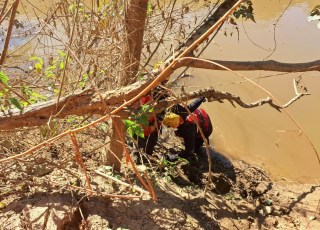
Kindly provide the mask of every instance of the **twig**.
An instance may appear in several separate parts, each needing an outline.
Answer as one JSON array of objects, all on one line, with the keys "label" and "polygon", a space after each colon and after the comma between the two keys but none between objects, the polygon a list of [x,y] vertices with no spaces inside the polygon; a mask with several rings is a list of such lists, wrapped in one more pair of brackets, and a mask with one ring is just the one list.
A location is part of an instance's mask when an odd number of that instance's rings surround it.
[{"label": "twig", "polygon": [[19,0],[15,0],[15,1],[12,6],[12,10],[10,19],[6,37],[3,50],[0,59],[0,66],[3,65],[8,49],[9,44],[12,32],[12,31],[14,24],[15,17],[19,3]]},{"label": "twig", "polygon": [[308,95],[312,95],[309,93],[299,93],[297,89],[297,85],[298,83],[296,79],[293,79],[293,84],[295,91],[296,96],[290,100],[285,104],[281,107],[284,108],[286,108],[294,102],[301,98],[303,96]]},{"label": "twig", "polygon": [[[119,129],[116,125],[115,127],[117,132],[122,143],[124,151],[125,151],[126,157],[126,162],[130,162],[131,166],[132,166],[133,170],[145,188],[146,189],[147,189],[151,196],[154,198],[152,195],[152,187],[149,187],[143,179],[140,174],[131,158],[130,154],[129,154],[127,149],[124,144],[125,142],[122,135],[121,134]],[[114,122],[113,118],[111,116],[112,122]]]},{"label": "twig", "polygon": [[157,203],[157,198],[152,185],[150,180],[146,171],[145,170],[144,175],[147,181],[148,185],[150,189],[150,193],[155,203],[156,201]]},{"label": "twig", "polygon": [[127,183],[113,177],[103,173],[97,170],[95,170],[95,174],[96,173],[101,176],[109,179],[114,181],[119,184],[123,185],[127,187],[131,187],[133,189],[138,191],[142,193],[149,194],[149,192],[135,185],[131,185]]},{"label": "twig", "polygon": [[12,4],[10,7],[5,13],[5,11],[8,1],[9,0],[5,0],[3,7],[0,13],[0,26],[5,19],[9,13],[12,8]]},{"label": "twig", "polygon": [[[58,96],[55,109],[57,113],[58,106],[60,99],[60,98],[62,94],[63,87],[65,83],[66,74],[66,70],[68,66],[69,61],[68,60],[70,55],[70,51],[68,48],[68,50],[65,61],[65,65],[63,70],[63,74],[60,87]],[[79,9],[79,0],[78,0],[76,4],[76,12],[74,17],[74,21],[70,38],[69,39],[69,44],[67,44],[71,47],[73,40],[74,33],[77,21]]]},{"label": "twig", "polygon": [[177,1],[178,0],[174,0],[169,16],[167,20],[166,25],[162,33],[161,37],[158,42],[156,46],[151,54],[148,58],[144,65],[145,68],[149,63],[152,58],[158,49],[164,37],[171,20],[173,11],[176,3]]},{"label": "twig", "polygon": [[29,105],[30,105],[29,101],[23,96],[19,93],[17,92],[11,87],[7,85],[6,85],[0,81],[0,86],[6,89],[10,92],[11,92],[19,97],[20,99],[24,101]]},{"label": "twig", "polygon": [[111,198],[128,199],[137,198],[141,198],[141,196],[125,195],[110,194],[102,192],[100,192],[84,188],[76,186],[70,185],[61,185],[60,183],[50,180],[49,181],[50,183],[55,184],[59,186],[63,186],[69,189],[74,190],[82,191],[87,193],[89,192],[95,195],[103,196]]},{"label": "twig", "polygon": [[[76,160],[82,168],[85,174],[86,180],[90,191],[92,191],[92,189],[89,177],[87,172],[86,167],[80,153],[79,146],[75,136],[74,133],[70,132],[70,137],[73,144],[74,145],[76,154],[75,157]],[[89,194],[92,195],[92,192]]]}]

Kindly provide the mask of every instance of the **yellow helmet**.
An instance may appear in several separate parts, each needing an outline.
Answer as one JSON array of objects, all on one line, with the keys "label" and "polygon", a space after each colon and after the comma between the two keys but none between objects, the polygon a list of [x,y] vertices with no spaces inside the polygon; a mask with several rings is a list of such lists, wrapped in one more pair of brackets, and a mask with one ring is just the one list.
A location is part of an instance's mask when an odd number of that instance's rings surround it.
[{"label": "yellow helmet", "polygon": [[174,113],[170,112],[170,113],[165,114],[164,118],[162,122],[162,124],[168,127],[175,128],[176,128],[183,123],[183,119],[178,115]]}]

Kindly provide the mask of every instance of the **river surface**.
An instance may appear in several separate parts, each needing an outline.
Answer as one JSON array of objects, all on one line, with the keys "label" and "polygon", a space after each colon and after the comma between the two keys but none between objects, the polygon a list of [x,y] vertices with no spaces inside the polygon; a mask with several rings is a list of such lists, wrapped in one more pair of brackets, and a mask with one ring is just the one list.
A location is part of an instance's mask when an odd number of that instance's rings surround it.
[{"label": "river surface", "polygon": [[[304,134],[308,136],[319,153],[320,151],[320,72],[313,72],[284,74],[280,75],[276,72],[264,71],[243,72],[238,72],[249,78],[261,78],[257,82],[276,97],[280,102],[284,104],[294,97],[293,79],[300,76],[310,95],[302,98],[290,106],[287,110],[294,118],[304,131],[302,135],[299,129],[284,112],[278,112],[266,105],[258,108],[251,109],[235,108],[229,103],[206,103],[204,107],[208,110],[214,124],[214,134],[211,139],[216,150],[233,159],[241,159],[265,168],[275,177],[280,175],[285,178],[306,182],[313,182],[320,181],[320,166],[314,151]],[[281,62],[290,62],[294,63],[314,61],[320,58],[320,31],[317,27],[315,22],[308,22],[307,15],[319,2],[318,0],[300,1],[293,1],[289,7],[289,0],[275,0],[265,1],[255,0],[253,3],[256,22],[248,21],[243,24],[238,21],[239,26],[239,42],[237,32],[233,29],[233,36],[225,36],[224,33],[231,34],[232,26],[226,26],[214,40],[212,44],[201,57],[211,59],[222,60],[257,61],[267,59],[271,59]],[[250,83],[239,84],[243,79],[233,74],[222,71],[194,70],[190,72],[197,77],[191,80],[191,86],[202,88],[211,85],[220,91],[227,91],[238,95],[248,103],[267,97],[268,95]],[[275,52],[271,51],[276,47]],[[281,15],[286,8],[288,9]]]},{"label": "river surface", "polygon": [[[318,152],[320,152],[320,89],[320,76],[319,72],[280,74],[276,72],[263,71],[241,72],[241,74],[250,78],[260,78],[257,82],[284,104],[294,97],[293,79],[301,76],[303,83],[311,94],[302,98],[289,107],[288,111],[302,128],[304,133],[299,132],[299,129],[284,112],[279,112],[266,105],[258,108],[251,109],[235,108],[229,103],[205,103],[204,107],[209,112],[214,124],[214,131],[211,142],[216,150],[230,158],[244,160],[259,166],[267,170],[276,178],[280,175],[285,178],[306,182],[320,181],[320,166],[312,146],[308,142],[305,135],[309,137]],[[270,59],[282,62],[290,62],[295,63],[312,61],[320,59],[320,31],[317,27],[315,22],[308,22],[307,15],[320,0],[310,0],[306,1],[298,0],[270,0],[266,1],[254,0],[253,3],[256,23],[249,21],[242,24],[241,20],[237,20],[239,31],[239,38],[236,29],[229,24],[224,27],[201,57],[209,59],[243,61],[256,61]],[[234,74],[223,71],[213,71],[193,69],[188,71],[196,77],[185,82],[193,89],[212,86],[221,91],[227,91],[240,96],[245,101],[249,103],[269,96],[251,83],[239,83],[242,79]],[[23,1],[25,7],[19,9],[20,17],[24,14],[35,16],[30,3],[36,2],[37,12],[36,16],[43,18],[45,10],[49,1]],[[21,40],[17,39],[12,41],[10,49],[14,49],[20,45]]]}]

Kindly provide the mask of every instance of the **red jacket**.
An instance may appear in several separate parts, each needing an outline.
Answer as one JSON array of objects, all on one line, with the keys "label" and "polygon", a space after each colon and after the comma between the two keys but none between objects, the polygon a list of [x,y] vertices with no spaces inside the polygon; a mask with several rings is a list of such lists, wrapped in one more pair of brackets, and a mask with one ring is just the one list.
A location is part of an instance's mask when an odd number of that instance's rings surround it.
[{"label": "red jacket", "polygon": [[193,113],[188,116],[187,115],[186,121],[192,123],[196,123],[196,121],[198,122],[201,128],[204,133],[205,136],[210,135],[212,131],[212,124],[209,116],[205,111],[205,110],[201,108],[197,108]]},{"label": "red jacket", "polygon": [[[159,129],[161,125],[161,122],[157,121],[155,114],[152,114],[152,116],[148,118],[149,125],[147,126],[141,125],[144,131],[144,136],[147,137],[152,133],[154,132],[158,132]],[[146,97],[141,98],[140,103],[142,105],[146,104],[148,102],[152,99],[151,95],[144,96]]]}]

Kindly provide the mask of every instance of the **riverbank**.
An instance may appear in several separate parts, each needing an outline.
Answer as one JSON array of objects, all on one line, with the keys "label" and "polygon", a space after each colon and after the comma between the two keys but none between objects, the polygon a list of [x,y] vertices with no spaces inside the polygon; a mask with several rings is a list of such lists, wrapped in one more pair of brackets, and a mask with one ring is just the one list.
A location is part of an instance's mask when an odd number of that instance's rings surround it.
[{"label": "riverbank", "polygon": [[[84,193],[70,189],[67,185],[86,187],[82,169],[76,165],[74,161],[70,160],[68,170],[78,173],[78,179],[70,177],[62,168],[34,165],[26,173],[28,179],[24,178],[18,169],[2,179],[2,185],[8,185],[15,181],[21,181],[11,192],[1,188],[0,229],[7,229],[176,229],[320,229],[320,211],[319,207],[320,185],[310,184],[301,184],[283,179],[275,182],[270,179],[264,170],[241,161],[231,161],[212,150],[212,169],[211,182],[208,182],[208,163],[206,155],[190,158],[188,163],[184,161],[179,161],[173,164],[167,163],[160,165],[153,164],[148,170],[157,198],[156,204],[146,193],[137,199],[109,199],[101,193],[124,195],[139,195],[140,191],[130,189],[114,180],[107,179],[96,174],[96,169],[107,175],[110,167],[101,165],[99,157],[94,154],[90,155],[89,148],[83,155],[91,181],[92,188],[102,194],[86,197]],[[109,174],[126,182],[130,181],[142,187],[136,177],[128,167],[124,167],[122,175]],[[159,154],[165,151],[172,151],[171,145],[156,148]],[[61,149],[56,149],[56,155],[48,154],[50,159],[61,158]]]}]

